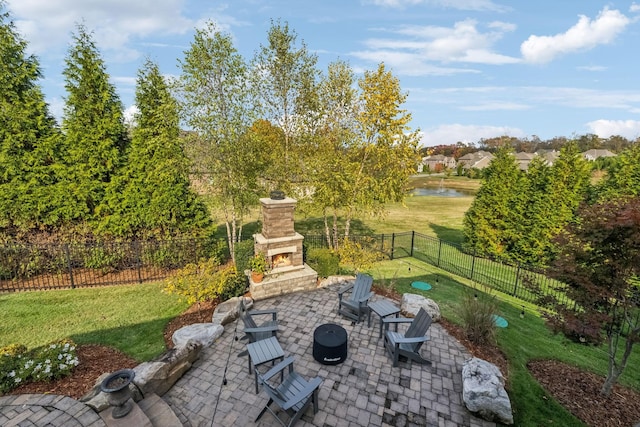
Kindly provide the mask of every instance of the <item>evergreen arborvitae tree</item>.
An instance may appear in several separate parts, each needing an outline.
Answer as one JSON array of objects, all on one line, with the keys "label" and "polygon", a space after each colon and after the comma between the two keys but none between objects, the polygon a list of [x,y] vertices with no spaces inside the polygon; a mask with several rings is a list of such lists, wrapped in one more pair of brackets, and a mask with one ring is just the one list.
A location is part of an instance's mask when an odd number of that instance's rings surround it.
[{"label": "evergreen arborvitae tree", "polygon": [[524,186],[520,196],[521,201],[520,205],[519,216],[513,225],[517,231],[519,237],[511,254],[512,259],[521,262],[538,265],[546,265],[553,259],[556,252],[556,247],[553,240],[564,227],[575,218],[576,212],[580,204],[585,198],[588,189],[590,177],[590,167],[581,155],[575,142],[571,141],[560,150],[560,154],[551,166],[546,166],[539,157],[532,161],[524,178]]},{"label": "evergreen arborvitae tree", "polygon": [[494,158],[489,166],[485,170],[482,185],[469,209],[465,214],[463,222],[467,248],[480,255],[485,255],[505,259],[510,259],[510,253],[519,237],[518,232],[513,225],[518,214],[522,209],[523,174],[518,168],[512,149],[505,145],[498,149]]},{"label": "evergreen arborvitae tree", "polygon": [[623,196],[631,196],[635,197],[640,196],[640,143],[636,142],[635,144],[621,152],[616,160],[611,166],[607,168],[607,175],[600,185],[596,190],[597,193],[596,198],[601,201],[610,200]]},{"label": "evergreen arborvitae tree", "polygon": [[23,40],[17,32],[8,12],[4,11],[5,3],[0,0],[0,89],[0,163],[0,228],[15,227],[22,229],[27,229],[56,224],[60,219],[58,202],[62,202],[64,198],[57,181],[56,170],[60,155],[60,135],[54,119],[50,114],[41,89],[37,82],[41,77],[41,70],[37,58],[26,54],[27,42]]},{"label": "evergreen arborvitae tree", "polygon": [[73,37],[74,41],[66,59],[66,66],[63,72],[67,94],[62,127],[67,148],[67,172],[68,196],[78,202],[78,207],[75,211],[75,215],[78,220],[91,219],[104,196],[106,187],[121,163],[123,153],[127,142],[123,114],[123,108],[114,87],[110,82],[102,58],[86,28],[80,25]]},{"label": "evergreen arborvitae tree", "polygon": [[107,196],[98,211],[102,218],[100,230],[117,235],[131,236],[156,235],[175,235],[182,232],[197,232],[210,224],[207,209],[190,188],[187,159],[181,147],[177,104],[155,62],[148,60],[138,74],[136,93],[136,103],[138,110],[132,130],[132,140],[124,166],[108,187]]}]

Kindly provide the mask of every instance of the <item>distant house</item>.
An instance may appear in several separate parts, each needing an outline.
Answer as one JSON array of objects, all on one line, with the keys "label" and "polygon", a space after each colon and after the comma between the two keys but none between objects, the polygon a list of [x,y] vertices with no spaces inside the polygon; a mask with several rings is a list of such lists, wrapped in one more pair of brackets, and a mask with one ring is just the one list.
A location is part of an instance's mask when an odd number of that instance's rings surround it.
[{"label": "distant house", "polygon": [[517,163],[520,170],[524,171],[528,170],[529,165],[532,160],[536,157],[536,154],[523,152],[519,152],[514,154]]},{"label": "distant house", "polygon": [[540,156],[543,160],[547,166],[552,166],[555,162],[559,156],[559,152],[556,150],[537,150],[536,155]]},{"label": "distant house", "polygon": [[602,157],[616,157],[616,155],[610,151],[605,149],[591,149],[589,150],[582,153],[582,154],[585,159],[589,161],[594,161],[599,158]]},{"label": "distant house", "polygon": [[475,169],[482,169],[486,168],[494,157],[491,153],[481,150],[473,153],[468,153],[458,159],[458,164],[461,164],[464,170]]},{"label": "distant house", "polygon": [[456,166],[456,160],[452,157],[446,156],[440,154],[436,155],[428,156],[422,159],[422,165],[431,171],[439,171],[445,169],[454,169]]}]

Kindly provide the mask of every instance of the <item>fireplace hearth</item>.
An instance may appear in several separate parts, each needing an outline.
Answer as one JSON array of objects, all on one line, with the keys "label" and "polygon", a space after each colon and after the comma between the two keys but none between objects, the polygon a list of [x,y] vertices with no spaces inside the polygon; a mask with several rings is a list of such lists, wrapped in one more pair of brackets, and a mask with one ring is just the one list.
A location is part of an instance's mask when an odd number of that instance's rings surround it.
[{"label": "fireplace hearth", "polygon": [[271,268],[266,274],[262,282],[254,283],[250,278],[250,290],[253,298],[258,299],[305,290],[315,289],[317,282],[317,273],[303,262],[303,243],[304,237],[294,230],[294,214],[297,200],[286,197],[281,198],[261,198],[262,216],[262,232],[254,235],[254,248],[256,253],[261,252],[265,254]]}]

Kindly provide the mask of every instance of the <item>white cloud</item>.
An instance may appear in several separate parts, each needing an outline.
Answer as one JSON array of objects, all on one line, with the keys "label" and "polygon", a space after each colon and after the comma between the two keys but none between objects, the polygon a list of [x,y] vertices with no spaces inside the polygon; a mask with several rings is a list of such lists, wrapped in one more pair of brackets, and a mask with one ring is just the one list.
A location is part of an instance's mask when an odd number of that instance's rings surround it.
[{"label": "white cloud", "polygon": [[640,12],[640,5],[639,5],[634,2],[635,3],[632,3],[629,9],[630,12],[635,13]]},{"label": "white cloud", "polygon": [[365,51],[351,52],[350,55],[370,62],[377,63],[383,62],[396,73],[403,75],[414,76],[435,75],[439,76],[463,73],[479,73],[479,71],[471,69],[465,68],[439,67],[428,63],[418,55],[400,52],[393,50],[377,50],[373,51]]},{"label": "white cloud", "polygon": [[8,0],[8,6],[19,30],[28,41],[30,49],[39,54],[48,51],[52,46],[69,44],[71,40],[70,35],[75,29],[77,23],[83,23],[89,31],[93,31],[96,43],[102,49],[121,49],[133,39],[154,34],[181,34],[193,28],[193,23],[182,14],[183,0],[113,0],[100,2],[80,0]]},{"label": "white cloud", "polygon": [[602,71],[606,71],[608,68],[609,67],[601,66],[580,66],[576,69],[587,71],[598,72]]},{"label": "white cloud", "polygon": [[423,4],[432,5],[447,8],[462,10],[485,11],[497,11],[501,12],[509,9],[504,6],[497,4],[490,0],[369,0],[364,3],[371,3],[380,6],[399,8]]},{"label": "white cloud", "polygon": [[505,101],[493,101],[489,102],[482,102],[475,105],[467,105],[460,107],[461,110],[470,111],[501,111],[499,110],[508,111],[514,111],[530,109],[532,107],[528,105],[520,103]]},{"label": "white cloud", "polygon": [[615,135],[619,135],[631,140],[637,139],[640,135],[640,121],[634,120],[609,120],[602,119],[589,122],[585,125],[591,130],[591,132],[601,137],[606,138]]},{"label": "white cloud", "polygon": [[513,30],[516,27],[510,24],[494,22],[488,25],[491,30],[484,32],[477,30],[478,23],[474,20],[468,19],[454,23],[454,27],[439,27],[433,26],[413,27],[406,27],[396,32],[400,34],[412,37],[415,49],[419,49],[420,55],[429,60],[445,62],[464,62],[498,64],[519,62],[519,59],[498,54],[492,51],[493,44],[502,38],[505,33]]},{"label": "white cloud", "polygon": [[442,67],[432,65],[433,62],[445,63],[458,62],[478,64],[503,64],[520,62],[520,59],[499,54],[493,51],[493,45],[508,31],[513,31],[514,25],[501,22],[493,22],[488,25],[489,29],[484,32],[478,29],[478,23],[473,20],[466,20],[455,23],[452,27],[426,26],[408,26],[388,31],[395,34],[399,38],[371,38],[364,41],[367,50],[350,53],[354,56],[374,62],[383,61],[402,74],[411,75],[446,75],[458,73],[478,73],[477,69]]},{"label": "white cloud", "polygon": [[484,138],[489,138],[503,136],[525,137],[525,133],[520,129],[506,126],[474,125],[449,124],[438,126],[421,132],[421,145],[426,146],[431,146],[445,144],[454,144],[458,142],[471,143],[475,143]]},{"label": "white cloud", "polygon": [[547,63],[561,55],[579,51],[589,50],[599,45],[611,43],[625,28],[632,21],[617,10],[610,10],[606,8],[599,13],[596,19],[592,20],[584,15],[580,15],[578,22],[564,33],[551,36],[541,36],[531,35],[521,46],[521,52],[525,61],[540,64]]}]

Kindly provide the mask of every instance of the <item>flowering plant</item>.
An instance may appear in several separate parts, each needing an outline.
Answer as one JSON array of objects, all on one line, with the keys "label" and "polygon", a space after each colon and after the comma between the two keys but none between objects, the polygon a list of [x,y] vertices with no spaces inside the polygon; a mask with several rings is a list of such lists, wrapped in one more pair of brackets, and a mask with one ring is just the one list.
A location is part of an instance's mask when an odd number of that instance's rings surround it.
[{"label": "flowering plant", "polygon": [[5,393],[26,382],[49,381],[69,375],[75,366],[79,364],[75,344],[69,340],[62,340],[50,344],[46,346],[28,351],[24,345],[11,345],[0,349],[0,393]]}]

